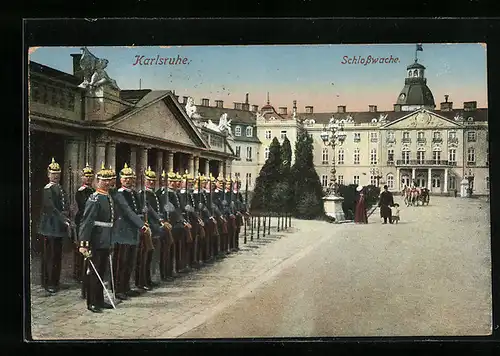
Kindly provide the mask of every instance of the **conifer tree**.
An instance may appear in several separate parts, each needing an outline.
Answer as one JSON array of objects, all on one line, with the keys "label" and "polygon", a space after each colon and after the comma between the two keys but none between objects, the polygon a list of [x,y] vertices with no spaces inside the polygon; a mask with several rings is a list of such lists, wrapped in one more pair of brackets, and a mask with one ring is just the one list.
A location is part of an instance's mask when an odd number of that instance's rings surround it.
[{"label": "conifer tree", "polygon": [[323,195],[323,189],[321,185],[320,179],[314,167],[313,156],[313,140],[307,130],[304,126],[300,126],[298,131],[297,140],[295,147],[295,161],[291,170],[292,186],[294,193],[293,204],[295,217],[305,219],[310,219],[323,218],[325,214],[324,210]]}]

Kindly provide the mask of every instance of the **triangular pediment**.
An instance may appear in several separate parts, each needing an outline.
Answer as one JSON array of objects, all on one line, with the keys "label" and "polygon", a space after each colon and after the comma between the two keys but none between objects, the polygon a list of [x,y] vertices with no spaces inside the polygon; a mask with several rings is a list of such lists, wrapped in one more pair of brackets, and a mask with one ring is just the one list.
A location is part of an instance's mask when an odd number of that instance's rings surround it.
[{"label": "triangular pediment", "polygon": [[134,110],[123,117],[118,119],[110,124],[110,128],[116,129],[122,131],[132,134],[146,136],[150,138],[156,138],[190,146],[194,146],[204,148],[208,148],[207,144],[200,134],[198,130],[189,118],[169,94]]},{"label": "triangular pediment", "polygon": [[428,110],[423,109],[411,113],[385,125],[384,128],[397,129],[448,129],[460,127],[461,125],[449,119]]}]

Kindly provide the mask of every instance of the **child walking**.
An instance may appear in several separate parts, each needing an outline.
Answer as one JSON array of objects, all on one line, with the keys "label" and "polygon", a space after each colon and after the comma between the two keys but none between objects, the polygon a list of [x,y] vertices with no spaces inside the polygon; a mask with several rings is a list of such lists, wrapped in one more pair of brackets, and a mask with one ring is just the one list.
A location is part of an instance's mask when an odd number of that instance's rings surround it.
[{"label": "child walking", "polygon": [[399,224],[398,223],[400,219],[400,211],[399,204],[395,203],[391,208],[392,217],[392,221],[397,224]]}]

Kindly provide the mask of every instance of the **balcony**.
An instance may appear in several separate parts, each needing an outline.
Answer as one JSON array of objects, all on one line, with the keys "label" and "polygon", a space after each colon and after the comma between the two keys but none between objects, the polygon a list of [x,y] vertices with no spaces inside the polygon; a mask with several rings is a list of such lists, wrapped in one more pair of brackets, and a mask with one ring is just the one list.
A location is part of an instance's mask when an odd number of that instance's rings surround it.
[{"label": "balcony", "polygon": [[402,139],[402,143],[411,143],[411,138],[408,137],[406,138],[403,137]]},{"label": "balcony", "polygon": [[421,143],[425,144],[426,142],[426,138],[425,138],[419,137],[421,138],[417,138],[417,143]]},{"label": "balcony", "polygon": [[397,166],[456,166],[457,162],[451,162],[447,160],[397,160],[396,163]]},{"label": "balcony", "polygon": [[432,140],[433,143],[442,143],[443,139],[440,137],[434,137]]},{"label": "balcony", "polygon": [[370,142],[375,143],[379,142],[378,141],[378,137],[371,137],[370,140]]},{"label": "balcony", "polygon": [[456,137],[448,137],[448,143],[451,144],[451,143],[458,144],[458,138]]},{"label": "balcony", "polygon": [[468,161],[467,164],[467,166],[472,167],[476,166],[476,162],[474,161]]}]

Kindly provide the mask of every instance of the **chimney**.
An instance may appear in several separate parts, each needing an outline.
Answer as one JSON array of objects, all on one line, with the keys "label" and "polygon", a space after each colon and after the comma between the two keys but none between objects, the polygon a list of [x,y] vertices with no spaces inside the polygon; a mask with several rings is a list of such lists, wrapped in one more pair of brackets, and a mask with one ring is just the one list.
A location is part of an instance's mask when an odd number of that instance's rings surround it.
[{"label": "chimney", "polygon": [[82,56],[82,54],[71,54],[71,55],[73,59],[73,75],[79,78],[79,79],[83,80],[83,72],[80,65],[80,60]]},{"label": "chimney", "polygon": [[471,101],[467,102],[464,102],[464,111],[473,111],[477,109],[477,101]]},{"label": "chimney", "polygon": [[234,109],[241,110],[242,108],[242,103],[234,102]]},{"label": "chimney", "polygon": [[295,100],[293,100],[293,111],[296,112],[297,108],[297,101]]},{"label": "chimney", "polygon": [[258,105],[252,105],[252,110],[253,112],[257,112],[258,110]]},{"label": "chimney", "polygon": [[215,101],[216,103],[216,107],[219,108],[223,108],[223,101],[221,100],[217,100]]},{"label": "chimney", "polygon": [[394,104],[394,111],[396,112],[400,112],[401,110],[401,104]]},{"label": "chimney", "polygon": [[179,96],[177,95],[175,95],[176,101],[179,102]]},{"label": "chimney", "polygon": [[375,105],[369,105],[369,112],[377,112],[377,106]]},{"label": "chimney", "polygon": [[201,105],[204,106],[209,106],[209,99],[205,98],[203,98],[202,101]]},{"label": "chimney", "polygon": [[440,110],[443,111],[452,111],[453,109],[453,102],[449,102],[448,99],[448,95],[445,95],[445,102],[441,102],[440,105]]},{"label": "chimney", "polygon": [[305,109],[306,113],[311,113],[312,115],[313,111],[313,106],[306,106]]},{"label": "chimney", "polygon": [[246,95],[245,104],[249,104],[249,93],[246,93]]},{"label": "chimney", "polygon": [[338,113],[345,113],[346,111],[346,106],[338,106]]},{"label": "chimney", "polygon": [[287,107],[279,107],[279,114],[282,115],[287,115]]},{"label": "chimney", "polygon": [[183,104],[187,104],[188,96],[183,96]]}]

